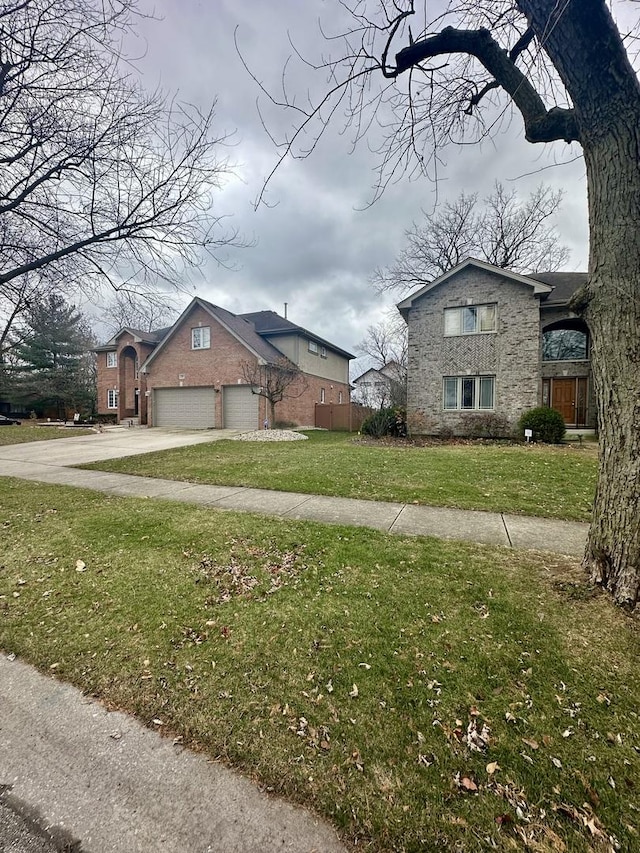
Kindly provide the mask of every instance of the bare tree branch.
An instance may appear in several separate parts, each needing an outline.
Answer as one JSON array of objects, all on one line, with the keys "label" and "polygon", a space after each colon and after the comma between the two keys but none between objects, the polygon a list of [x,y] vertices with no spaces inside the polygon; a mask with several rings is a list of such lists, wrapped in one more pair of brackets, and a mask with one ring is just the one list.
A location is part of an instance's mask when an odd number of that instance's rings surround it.
[{"label": "bare tree branch", "polygon": [[520,202],[515,191],[508,192],[497,182],[493,190],[480,207],[477,194],[467,195],[463,193],[453,202],[447,202],[434,214],[405,232],[407,244],[392,265],[375,271],[372,282],[379,292],[391,291],[400,295],[430,282],[468,257],[475,257],[499,267],[521,272],[551,271],[561,268],[568,258],[568,248],[561,244],[554,220],[562,200],[562,193],[541,186]]},{"label": "bare tree branch", "polygon": [[278,403],[285,399],[294,399],[303,395],[307,389],[308,385],[306,378],[301,370],[292,362],[284,356],[277,361],[269,363],[260,363],[256,360],[241,362],[241,373],[245,382],[251,386],[252,393],[265,398],[269,405],[271,427],[275,422],[275,409]]},{"label": "bare tree branch", "polygon": [[123,39],[131,37],[140,14],[136,0],[29,0],[4,3],[0,18],[0,302],[5,331],[16,318],[1,303],[10,297],[9,283],[37,273],[45,286],[95,288],[104,282],[128,280],[156,286],[159,278],[175,287],[182,285],[186,271],[237,238],[213,207],[214,195],[230,173],[229,164],[219,153],[227,138],[213,130],[215,104],[203,112],[194,106],[176,102],[159,91],[147,93],[141,87],[130,59],[122,53]]}]

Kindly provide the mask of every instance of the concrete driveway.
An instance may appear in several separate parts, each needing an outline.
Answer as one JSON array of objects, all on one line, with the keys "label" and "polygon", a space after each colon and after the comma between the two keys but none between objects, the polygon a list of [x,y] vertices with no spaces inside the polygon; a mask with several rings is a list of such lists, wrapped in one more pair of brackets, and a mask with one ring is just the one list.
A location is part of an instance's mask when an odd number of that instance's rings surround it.
[{"label": "concrete driveway", "polygon": [[208,430],[204,431],[116,427],[112,427],[92,435],[74,436],[71,432],[68,438],[33,442],[4,446],[0,446],[0,461],[35,463],[60,467],[82,464],[221,440],[239,434],[236,430]]}]

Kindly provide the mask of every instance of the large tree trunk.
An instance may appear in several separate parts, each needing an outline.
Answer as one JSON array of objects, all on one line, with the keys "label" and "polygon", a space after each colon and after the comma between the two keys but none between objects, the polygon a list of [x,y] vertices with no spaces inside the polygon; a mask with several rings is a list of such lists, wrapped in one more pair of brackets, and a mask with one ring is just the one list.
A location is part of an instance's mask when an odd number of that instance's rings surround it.
[{"label": "large tree trunk", "polygon": [[617,603],[633,608],[640,597],[640,176],[640,119],[632,109],[629,114],[604,133],[583,141],[588,181],[590,225],[590,273],[582,310],[592,334],[591,358],[597,399],[600,442],[598,479],[593,514],[584,560],[593,580],[608,589]]}]

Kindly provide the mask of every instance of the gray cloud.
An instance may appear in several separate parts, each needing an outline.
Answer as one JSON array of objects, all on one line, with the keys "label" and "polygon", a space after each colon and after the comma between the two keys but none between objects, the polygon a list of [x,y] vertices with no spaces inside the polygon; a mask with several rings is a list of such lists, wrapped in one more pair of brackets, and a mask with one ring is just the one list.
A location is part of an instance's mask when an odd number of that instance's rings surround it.
[{"label": "gray cloud", "polygon": [[[524,142],[518,117],[514,116],[507,130],[480,145],[459,147],[445,152],[437,187],[425,179],[394,183],[374,206],[366,207],[372,196],[376,156],[363,143],[352,154],[349,136],[332,127],[307,159],[285,161],[270,184],[266,205],[254,211],[253,204],[279,155],[261,123],[255,100],[260,99],[271,130],[281,138],[291,126],[289,114],[269,107],[242,65],[234,45],[234,30],[250,68],[270,91],[278,92],[292,40],[306,56],[318,56],[327,49],[320,36],[316,20],[334,7],[322,0],[276,0],[272,2],[221,0],[211,2],[156,0],[154,10],[164,20],[144,22],[142,31],[148,45],[140,64],[147,87],[159,84],[203,108],[216,97],[219,132],[235,131],[234,144],[226,152],[235,163],[235,173],[215,199],[219,214],[230,214],[232,224],[255,246],[227,252],[231,270],[209,261],[194,279],[199,294],[235,312],[270,308],[282,312],[285,300],[289,304],[289,317],[352,352],[368,326],[381,318],[392,299],[379,297],[368,283],[374,268],[391,263],[403,243],[404,231],[433,209],[438,200],[453,199],[463,190],[487,195],[497,179],[525,194],[542,182],[566,190],[559,228],[572,253],[569,268],[585,269],[587,258],[586,193],[582,161],[555,166],[579,153],[561,145],[536,147]],[[309,85],[318,93],[325,83],[298,63],[289,67],[289,77],[303,99]]]}]

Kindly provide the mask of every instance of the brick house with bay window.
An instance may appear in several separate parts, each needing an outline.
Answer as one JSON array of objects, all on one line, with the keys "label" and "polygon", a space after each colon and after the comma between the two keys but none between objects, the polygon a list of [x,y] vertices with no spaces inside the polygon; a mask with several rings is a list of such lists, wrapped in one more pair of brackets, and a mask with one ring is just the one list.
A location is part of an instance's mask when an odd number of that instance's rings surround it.
[{"label": "brick house with bay window", "polygon": [[589,332],[586,325],[571,308],[570,300],[587,279],[586,272],[546,272],[522,275],[470,258],[401,301],[397,306],[408,325],[407,411],[409,426],[413,433],[434,434],[473,434],[475,425],[492,418],[502,423],[505,434],[512,429],[523,412],[537,406],[549,406],[560,411],[568,428],[593,429],[597,421],[591,373]]},{"label": "brick house with bay window", "polygon": [[96,349],[98,361],[97,373],[98,411],[100,415],[113,415],[118,422],[136,420],[143,424],[169,427],[259,429],[269,417],[269,404],[246,379],[253,367],[265,369],[281,364],[294,365],[301,373],[289,396],[277,403],[276,420],[306,426],[315,424],[315,404],[320,403],[349,403],[349,362],[353,355],[270,310],[238,315],[196,297],[173,326],[148,333],[128,328],[121,329],[111,340]]}]

